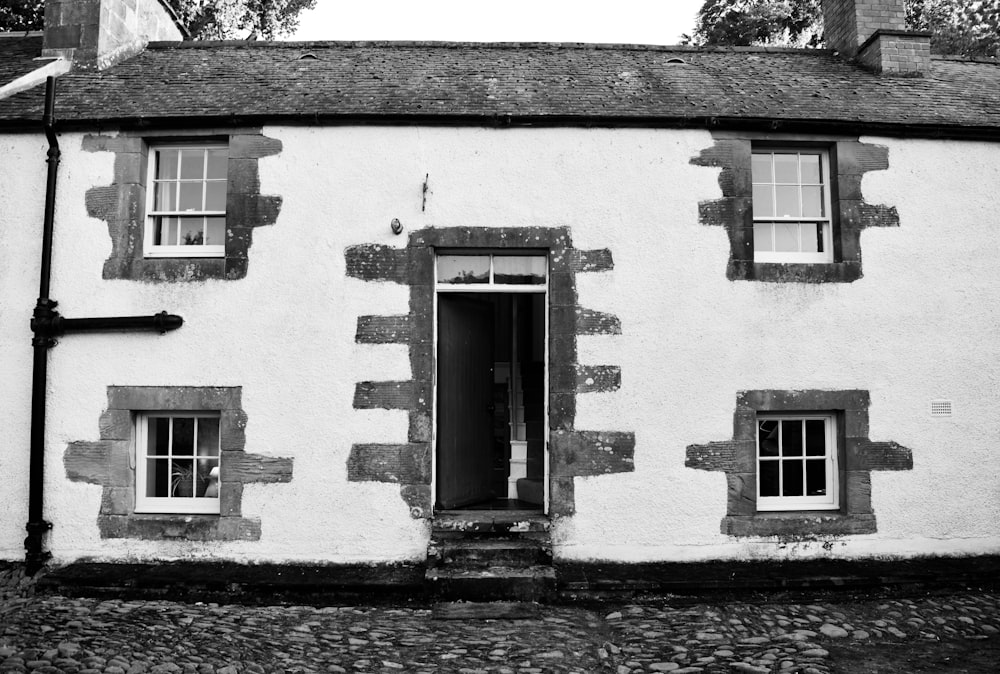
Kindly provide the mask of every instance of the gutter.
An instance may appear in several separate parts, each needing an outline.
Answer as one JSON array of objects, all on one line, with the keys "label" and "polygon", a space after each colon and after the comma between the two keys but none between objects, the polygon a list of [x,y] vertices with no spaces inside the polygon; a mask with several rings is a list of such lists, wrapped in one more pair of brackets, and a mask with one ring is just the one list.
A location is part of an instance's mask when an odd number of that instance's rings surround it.
[{"label": "gutter", "polygon": [[[324,113],[258,114],[192,115],[183,118],[161,117],[111,116],[99,119],[76,118],[62,121],[61,128],[81,132],[100,132],[105,129],[141,132],[160,130],[237,128],[251,126],[373,126],[396,127],[414,126],[500,128],[530,127],[535,128],[612,128],[691,129],[715,131],[737,131],[759,133],[802,133],[836,135],[871,135],[915,139],[1000,141],[1000,125],[962,125],[943,123],[902,123],[859,120],[794,119],[702,115],[676,116],[640,116],[593,114],[565,115],[495,113],[490,114],[366,113],[346,114]],[[18,119],[0,119],[0,132],[32,132],[37,130],[37,122],[26,117]]]},{"label": "gutter", "polygon": [[45,548],[45,534],[52,529],[52,523],[44,519],[44,479],[47,367],[48,351],[57,344],[55,337],[71,332],[85,332],[115,330],[155,330],[161,333],[179,328],[183,323],[182,317],[162,312],[152,316],[69,319],[62,317],[56,309],[58,303],[49,297],[56,188],[61,153],[55,128],[54,104],[55,100],[55,77],[49,76],[46,81],[45,104],[43,119],[44,132],[48,142],[47,161],[48,166],[44,212],[39,291],[31,322],[33,354],[30,443],[28,514],[25,563],[27,573],[34,576],[52,556]]}]

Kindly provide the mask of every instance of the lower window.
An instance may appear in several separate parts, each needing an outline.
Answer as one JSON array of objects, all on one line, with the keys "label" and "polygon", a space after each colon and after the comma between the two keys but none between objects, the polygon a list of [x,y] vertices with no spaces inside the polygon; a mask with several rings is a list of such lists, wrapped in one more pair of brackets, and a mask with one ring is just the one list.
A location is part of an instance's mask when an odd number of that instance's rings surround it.
[{"label": "lower window", "polygon": [[834,510],[839,508],[839,493],[836,436],[836,418],[832,415],[782,415],[760,414],[757,419],[757,511],[810,510]]},{"label": "lower window", "polygon": [[220,416],[216,413],[186,412],[142,413],[137,415],[135,437],[136,477],[135,513],[180,513],[219,514],[220,454]]}]

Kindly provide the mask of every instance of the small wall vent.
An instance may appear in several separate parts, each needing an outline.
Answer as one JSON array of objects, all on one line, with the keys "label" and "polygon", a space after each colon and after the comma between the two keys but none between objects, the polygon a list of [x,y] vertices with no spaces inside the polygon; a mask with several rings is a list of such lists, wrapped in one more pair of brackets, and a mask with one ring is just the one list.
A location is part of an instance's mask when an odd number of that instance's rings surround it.
[{"label": "small wall vent", "polygon": [[930,413],[932,417],[952,417],[952,400],[938,399],[930,401]]}]

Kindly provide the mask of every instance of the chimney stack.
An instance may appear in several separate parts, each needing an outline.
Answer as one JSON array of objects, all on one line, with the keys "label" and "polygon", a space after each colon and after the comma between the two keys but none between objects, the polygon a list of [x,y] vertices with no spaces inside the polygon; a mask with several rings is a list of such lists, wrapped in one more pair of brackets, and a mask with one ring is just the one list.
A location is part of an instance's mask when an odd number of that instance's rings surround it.
[{"label": "chimney stack", "polygon": [[906,76],[922,76],[930,70],[930,33],[923,31],[906,31],[904,0],[822,0],[826,46],[846,56],[879,73]]},{"label": "chimney stack", "polygon": [[165,0],[48,0],[45,4],[43,50],[42,57],[62,57],[72,61],[75,68],[103,69],[130,57],[143,50],[148,42],[159,40],[183,40],[185,33],[176,16]]}]

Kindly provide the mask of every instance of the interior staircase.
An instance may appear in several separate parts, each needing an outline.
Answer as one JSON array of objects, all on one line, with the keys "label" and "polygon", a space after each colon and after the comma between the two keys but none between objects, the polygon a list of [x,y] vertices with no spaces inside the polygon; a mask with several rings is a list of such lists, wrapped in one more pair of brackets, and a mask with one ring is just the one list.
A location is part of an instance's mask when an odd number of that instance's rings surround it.
[{"label": "interior staircase", "polygon": [[426,581],[431,594],[441,600],[493,601],[545,601],[555,593],[555,574],[553,570],[549,519],[541,513],[529,511],[487,511],[453,511],[437,514],[434,519],[428,554]]}]

